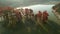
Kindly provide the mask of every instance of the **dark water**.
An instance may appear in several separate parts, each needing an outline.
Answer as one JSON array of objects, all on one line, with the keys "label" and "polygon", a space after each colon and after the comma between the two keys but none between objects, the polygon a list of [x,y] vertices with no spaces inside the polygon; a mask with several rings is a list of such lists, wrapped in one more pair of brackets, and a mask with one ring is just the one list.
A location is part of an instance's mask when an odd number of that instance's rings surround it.
[{"label": "dark water", "polygon": [[[60,34],[60,25],[57,24],[57,23],[50,20],[49,19],[47,23],[43,23],[43,25],[42,23],[43,27],[40,25],[36,25],[32,24],[28,26],[24,25],[26,24],[18,25],[18,27],[14,29],[8,29],[2,26],[3,24],[3,22],[0,22],[0,34]],[[29,32],[28,33],[27,29],[29,26],[31,31]],[[44,28],[45,28],[45,29],[44,30]]]}]

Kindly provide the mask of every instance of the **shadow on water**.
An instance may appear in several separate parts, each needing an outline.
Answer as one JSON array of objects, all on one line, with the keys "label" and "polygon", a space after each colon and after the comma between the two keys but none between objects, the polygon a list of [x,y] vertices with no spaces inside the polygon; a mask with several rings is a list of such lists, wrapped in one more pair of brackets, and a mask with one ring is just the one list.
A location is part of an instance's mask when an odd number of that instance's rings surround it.
[{"label": "shadow on water", "polygon": [[[32,29],[31,32],[28,33],[25,29],[26,27],[25,26],[21,26],[20,24],[20,26],[18,25],[17,29],[13,30],[5,29],[3,33],[2,31],[2,34],[60,34],[60,24],[59,26],[56,22],[49,20],[48,21],[48,22],[44,24],[42,24],[47,30],[48,28],[48,32],[47,32],[39,25],[35,25],[31,24]],[[35,31],[34,29],[35,27]],[[24,24],[23,23],[23,25],[24,25]]]},{"label": "shadow on water", "polygon": [[48,30],[49,34],[60,34],[60,24],[59,26],[56,22],[49,20],[48,21],[45,25],[44,23],[44,25],[49,31]]}]

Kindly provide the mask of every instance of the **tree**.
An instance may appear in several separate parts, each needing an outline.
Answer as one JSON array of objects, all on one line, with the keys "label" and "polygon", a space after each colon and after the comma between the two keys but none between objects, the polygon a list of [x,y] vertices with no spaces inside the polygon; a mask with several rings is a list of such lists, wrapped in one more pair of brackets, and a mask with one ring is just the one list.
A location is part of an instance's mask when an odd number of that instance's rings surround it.
[{"label": "tree", "polygon": [[59,3],[52,7],[53,10],[57,10],[55,11],[58,12],[60,15],[60,3]]}]

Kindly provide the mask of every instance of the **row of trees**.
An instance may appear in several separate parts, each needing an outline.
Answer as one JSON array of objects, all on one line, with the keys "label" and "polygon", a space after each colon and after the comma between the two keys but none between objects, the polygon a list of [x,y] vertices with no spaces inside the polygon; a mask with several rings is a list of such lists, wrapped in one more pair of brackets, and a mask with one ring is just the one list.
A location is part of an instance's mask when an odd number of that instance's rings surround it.
[{"label": "row of trees", "polygon": [[[15,9],[11,7],[6,7],[4,8],[0,8],[0,18],[2,15],[3,20],[4,18],[3,23],[4,23],[3,26],[10,29],[11,28],[19,28],[20,27],[21,28],[26,26],[27,27],[34,27],[34,25],[44,22],[46,22],[48,19],[49,13],[48,15],[47,11],[44,11],[43,13],[40,11],[39,10],[37,14],[34,14],[32,9],[24,8],[26,9]],[[2,19],[1,18],[1,20],[2,20]]]}]

